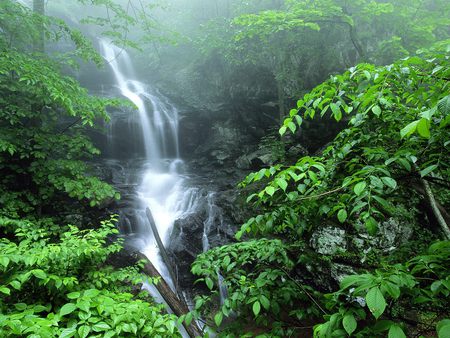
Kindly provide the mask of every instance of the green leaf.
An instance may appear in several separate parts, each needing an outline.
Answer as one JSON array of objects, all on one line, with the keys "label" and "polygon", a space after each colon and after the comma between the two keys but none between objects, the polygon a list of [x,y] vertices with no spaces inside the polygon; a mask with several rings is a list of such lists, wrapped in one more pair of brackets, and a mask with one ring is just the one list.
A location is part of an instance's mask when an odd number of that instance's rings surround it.
[{"label": "green leaf", "polygon": [[409,136],[415,132],[419,121],[413,121],[405,127],[400,131],[401,138],[403,138]]},{"label": "green leaf", "polygon": [[366,182],[363,181],[358,183],[354,186],[354,191],[357,196],[360,196],[365,189],[366,187]]},{"label": "green leaf", "polygon": [[267,186],[265,189],[265,191],[268,195],[273,196],[275,192],[275,188],[271,186]]},{"label": "green leaf", "polygon": [[60,315],[63,316],[64,316],[71,313],[76,309],[76,305],[72,303],[68,303],[61,307],[60,311]]},{"label": "green leaf", "polygon": [[382,177],[381,179],[385,185],[393,189],[395,189],[397,186],[397,182],[393,179],[390,177],[385,176],[387,177]]},{"label": "green leaf", "polygon": [[381,112],[381,108],[377,105],[375,105],[372,109],[372,111],[374,114],[375,115],[378,117],[380,116]]},{"label": "green leaf", "polygon": [[4,266],[6,268],[8,265],[10,261],[8,257],[4,256],[1,256],[0,259],[0,264]]},{"label": "green leaf", "polygon": [[81,338],[86,338],[89,334],[91,330],[89,326],[85,325],[84,326],[80,326],[78,329],[78,334],[80,337]]},{"label": "green leaf", "polygon": [[81,293],[79,292],[74,292],[67,294],[67,297],[70,299],[76,299],[80,297]]},{"label": "green leaf", "polygon": [[441,320],[436,326],[436,330],[439,338],[450,338],[450,319],[443,319],[445,320]]},{"label": "green leaf", "polygon": [[279,178],[275,180],[276,184],[284,191],[286,191],[286,189],[288,185],[287,181],[283,178]]},{"label": "green leaf", "polygon": [[287,125],[289,129],[290,129],[293,134],[294,134],[297,128],[297,127],[294,122],[290,121]]},{"label": "green leaf", "polygon": [[383,295],[378,287],[374,287],[369,290],[369,291],[365,297],[367,305],[370,311],[374,316],[377,319],[383,314],[386,308],[386,303],[385,299]]},{"label": "green leaf", "polygon": [[259,298],[259,300],[264,308],[267,310],[270,308],[270,302],[268,298],[264,295],[261,295]]},{"label": "green leaf", "polygon": [[433,171],[439,166],[435,164],[435,165],[428,166],[428,167],[420,171],[420,173],[421,177],[425,177],[426,176]]},{"label": "green leaf", "polygon": [[365,226],[369,234],[374,235],[376,234],[378,227],[378,223],[373,217],[369,217],[365,222]]},{"label": "green leaf", "polygon": [[352,315],[354,314],[348,314],[344,316],[342,323],[344,328],[348,334],[349,335],[350,335],[355,331],[357,327],[357,323],[355,317]]},{"label": "green leaf", "polygon": [[403,331],[401,327],[395,324],[390,327],[388,335],[388,338],[406,338],[406,336]]},{"label": "green leaf", "polygon": [[429,131],[430,123],[428,119],[423,118],[421,119],[420,119],[418,124],[417,125],[417,130],[420,136],[424,137],[425,138],[430,138],[430,129]]},{"label": "green leaf", "polygon": [[220,310],[214,317],[214,321],[217,327],[220,327],[221,324],[223,319],[223,314]]},{"label": "green leaf", "polygon": [[101,322],[94,324],[92,327],[93,331],[98,332],[105,331],[111,328],[107,323],[103,322]]},{"label": "green leaf", "polygon": [[66,338],[73,337],[76,333],[76,327],[70,327],[72,328],[67,328],[62,331],[59,337],[60,338]]},{"label": "green leaf", "polygon": [[259,316],[257,315],[259,314],[261,309],[261,305],[259,301],[255,301],[253,304],[253,305],[252,309],[255,316]]},{"label": "green leaf", "polygon": [[93,298],[99,295],[100,293],[100,291],[96,289],[90,289],[86,290],[83,294],[84,298],[85,297]]},{"label": "green leaf", "polygon": [[279,133],[282,137],[286,132],[287,128],[286,126],[282,126],[279,130]]},{"label": "green leaf", "polygon": [[347,218],[347,211],[344,209],[340,209],[337,215],[338,220],[342,223],[344,223]]},{"label": "green leaf", "polygon": [[40,279],[46,279],[47,277],[46,273],[43,270],[39,269],[34,269],[36,270],[32,270],[32,274],[36,277]]},{"label": "green leaf", "polygon": [[6,294],[6,295],[10,295],[10,289],[6,287],[2,286],[0,286],[0,292]]},{"label": "green leaf", "polygon": [[186,314],[185,321],[186,325],[188,325],[188,327],[191,323],[193,319],[193,316],[192,312],[190,312]]},{"label": "green leaf", "polygon": [[342,117],[342,113],[340,108],[337,104],[333,103],[330,103],[330,107],[333,113],[333,115],[336,121],[340,121]]},{"label": "green leaf", "polygon": [[214,284],[211,278],[207,277],[205,280],[205,282],[208,288],[211,290],[213,289]]}]

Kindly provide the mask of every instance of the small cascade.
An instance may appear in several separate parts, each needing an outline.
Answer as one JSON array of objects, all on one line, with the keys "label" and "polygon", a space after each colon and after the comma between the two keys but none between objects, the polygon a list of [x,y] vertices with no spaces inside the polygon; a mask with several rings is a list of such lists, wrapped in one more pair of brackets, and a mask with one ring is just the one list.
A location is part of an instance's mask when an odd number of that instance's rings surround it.
[{"label": "small cascade", "polygon": [[209,192],[207,196],[207,218],[204,222],[204,228],[202,237],[203,251],[204,252],[208,251],[210,247],[208,236],[211,231],[213,226],[216,226],[218,230],[223,224],[222,214],[219,209],[216,205],[214,199],[214,192]]}]

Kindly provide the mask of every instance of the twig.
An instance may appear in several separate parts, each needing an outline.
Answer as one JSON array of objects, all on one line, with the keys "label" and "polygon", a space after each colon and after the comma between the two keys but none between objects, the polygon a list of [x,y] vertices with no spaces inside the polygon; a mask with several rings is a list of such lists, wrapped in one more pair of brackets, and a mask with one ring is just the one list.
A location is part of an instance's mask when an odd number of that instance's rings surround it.
[{"label": "twig", "polygon": [[301,200],[312,199],[324,196],[331,194],[332,194],[341,190],[345,188],[346,187],[340,187],[333,190],[325,192],[320,194],[309,196],[299,198],[296,200]]}]

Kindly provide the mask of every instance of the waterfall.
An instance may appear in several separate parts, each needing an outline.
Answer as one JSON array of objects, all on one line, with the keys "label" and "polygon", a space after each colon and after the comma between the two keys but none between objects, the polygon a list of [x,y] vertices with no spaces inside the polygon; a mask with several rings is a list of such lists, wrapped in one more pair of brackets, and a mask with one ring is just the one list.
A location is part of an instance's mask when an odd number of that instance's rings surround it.
[{"label": "waterfall", "polygon": [[[144,83],[137,80],[130,57],[126,51],[115,46],[107,40],[100,40],[102,54],[114,74],[116,85],[122,95],[130,100],[137,108],[145,155],[141,169],[139,173],[140,181],[136,189],[136,199],[133,206],[134,218],[134,224],[130,224],[129,220],[123,222],[122,232],[134,234],[134,246],[147,256],[160,273],[172,287],[175,286],[160,255],[158,247],[145,212],[146,208],[149,208],[154,218],[156,227],[163,243],[166,247],[174,221],[185,213],[189,213],[195,207],[193,203],[196,190],[185,188],[185,178],[181,175],[183,162],[179,157],[178,124],[178,111],[168,100]],[[108,132],[108,140],[112,138],[114,127],[112,126]]]},{"label": "waterfall", "polygon": [[[182,219],[200,210],[206,210],[206,218],[203,223],[202,250],[207,251],[210,246],[208,236],[223,225],[221,210],[215,203],[215,194],[200,188],[189,186],[184,170],[184,162],[180,157],[178,133],[179,122],[178,110],[164,96],[145,83],[138,80],[130,57],[126,51],[115,46],[106,40],[101,40],[100,45],[102,54],[114,74],[115,84],[121,95],[133,103],[136,109],[114,112],[111,120],[106,129],[106,138],[108,152],[112,159],[108,160],[108,165],[112,170],[112,183],[124,193],[120,205],[120,231],[125,236],[127,245],[142,252],[151,262],[174,291],[177,281],[173,280],[162,258],[145,210],[150,209],[159,235],[166,249],[176,219]],[[226,287],[218,270],[221,304],[227,298]],[[164,304],[164,300],[153,285],[147,284],[143,286],[160,302]],[[184,337],[188,335],[183,328],[179,327]],[[180,230],[179,239],[184,235],[182,226]],[[198,322],[199,327],[204,325]],[[142,143],[144,147],[138,147]]]}]

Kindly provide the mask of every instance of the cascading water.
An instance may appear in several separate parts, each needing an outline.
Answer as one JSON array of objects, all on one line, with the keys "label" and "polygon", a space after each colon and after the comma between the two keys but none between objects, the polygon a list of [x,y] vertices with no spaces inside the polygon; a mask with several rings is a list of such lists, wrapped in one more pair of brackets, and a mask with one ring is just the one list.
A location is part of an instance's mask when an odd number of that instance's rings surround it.
[{"label": "cascading water", "polygon": [[172,285],[176,281],[172,281],[165,265],[160,256],[156,241],[145,212],[146,208],[149,208],[154,218],[156,227],[164,245],[166,246],[174,221],[178,218],[195,208],[196,190],[185,187],[185,179],[180,173],[183,163],[179,156],[178,133],[178,111],[166,100],[161,99],[159,95],[152,93],[149,87],[136,79],[130,57],[125,50],[119,48],[105,40],[100,41],[102,54],[113,71],[120,93],[134,103],[139,113],[139,118],[145,155],[141,170],[138,175],[142,178],[136,189],[137,197],[133,207],[134,217],[134,225],[127,219],[122,222],[122,232],[133,235],[133,246],[146,255],[164,278]]},{"label": "cascading water", "polygon": [[[118,48],[106,40],[100,40],[102,55],[108,63],[114,75],[117,89],[136,106],[139,118],[137,122],[135,111],[118,111],[107,128],[106,138],[108,151],[110,158],[106,163],[112,172],[112,183],[123,192],[120,208],[121,232],[126,238],[126,244],[144,253],[175,292],[175,282],[160,255],[154,235],[145,210],[150,208],[159,236],[167,249],[174,222],[178,219],[185,219],[191,214],[205,211],[206,216],[203,222],[202,250],[207,251],[210,246],[208,235],[218,232],[223,223],[221,209],[214,204],[215,194],[196,187],[188,186],[187,177],[183,173],[184,162],[180,159],[178,132],[178,111],[168,100],[144,83],[137,80],[130,58],[126,51]],[[226,298],[226,289],[218,270],[219,277],[221,302]],[[158,301],[164,302],[156,289],[150,285],[146,287]],[[184,238],[182,226],[176,238]],[[135,143],[143,143],[143,149],[139,149]]]}]

